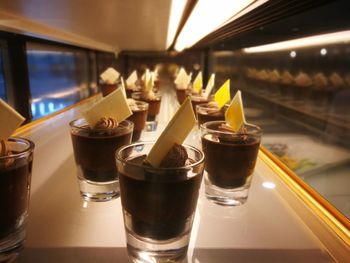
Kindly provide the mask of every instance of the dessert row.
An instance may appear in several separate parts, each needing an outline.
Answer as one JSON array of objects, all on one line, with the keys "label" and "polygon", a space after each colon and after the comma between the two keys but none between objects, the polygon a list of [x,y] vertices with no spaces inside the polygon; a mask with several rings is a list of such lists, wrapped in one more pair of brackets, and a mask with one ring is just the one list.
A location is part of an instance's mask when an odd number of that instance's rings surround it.
[{"label": "dessert row", "polygon": [[300,70],[297,74],[292,74],[289,70],[267,69],[260,69],[249,67],[245,71],[245,77],[252,79],[262,81],[269,83],[288,85],[294,85],[298,87],[311,87],[315,89],[325,89],[334,90],[342,88],[350,88],[350,73],[344,74],[343,75],[336,72],[333,72],[329,74],[325,74],[320,72],[309,74]]},{"label": "dessert row", "polygon": [[[137,100],[127,98],[123,80],[115,69],[110,68],[101,74],[102,85],[116,85],[109,92],[82,113],[82,117],[70,122],[70,132],[77,169],[77,176],[80,194],[84,200],[97,202],[108,201],[120,196],[122,205],[128,254],[132,261],[137,262],[146,256],[156,262],[160,260],[171,261],[179,261],[185,258],[190,237],[191,229],[204,170],[206,170],[205,189],[207,198],[220,205],[237,206],[246,203],[260,144],[262,131],[258,126],[246,123],[240,91],[231,101],[229,79],[211,96],[215,75],[211,77],[204,91],[200,72],[191,85],[191,92],[181,104],[157,140],[153,142],[132,142],[140,128],[146,121],[146,110],[150,111],[151,103],[156,100],[153,78],[153,73],[145,72]],[[0,119],[9,125],[0,125],[0,208],[8,212],[0,218],[0,258],[2,262],[14,249],[23,246],[25,235],[25,224],[28,212],[34,143],[27,139],[11,137],[12,133],[25,119],[4,102],[0,100]],[[205,118],[201,120],[201,149],[183,143],[196,125],[195,109],[198,109],[198,118],[202,112],[200,107],[205,105],[192,104],[194,95],[207,99]],[[188,74],[183,70],[174,83],[182,85],[182,77]],[[120,78],[121,86],[116,87]],[[148,102],[148,108],[143,106]],[[136,117],[141,112],[140,118]]]}]

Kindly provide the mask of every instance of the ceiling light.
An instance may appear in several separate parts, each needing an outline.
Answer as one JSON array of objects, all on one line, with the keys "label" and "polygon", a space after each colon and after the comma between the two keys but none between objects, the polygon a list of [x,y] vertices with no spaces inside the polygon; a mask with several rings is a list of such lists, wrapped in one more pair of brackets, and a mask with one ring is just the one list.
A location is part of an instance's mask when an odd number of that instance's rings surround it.
[{"label": "ceiling light", "polygon": [[167,39],[166,45],[168,49],[172,43],[173,43],[175,35],[181,19],[187,1],[185,0],[172,0],[171,4],[171,8],[168,26]]},{"label": "ceiling light", "polygon": [[326,34],[318,35],[302,38],[285,41],[264,45],[253,47],[243,49],[244,52],[249,53],[269,52],[287,50],[300,48],[314,46],[324,45],[329,44],[348,43],[350,40],[350,30],[346,30],[348,31],[344,31]]},{"label": "ceiling light", "polygon": [[267,0],[215,0],[217,1],[209,0],[198,0],[198,1],[176,41],[175,48],[177,51],[181,51],[192,46],[204,37],[228,23],[238,18],[238,14],[248,7],[254,6],[256,7],[261,4],[267,2]]}]

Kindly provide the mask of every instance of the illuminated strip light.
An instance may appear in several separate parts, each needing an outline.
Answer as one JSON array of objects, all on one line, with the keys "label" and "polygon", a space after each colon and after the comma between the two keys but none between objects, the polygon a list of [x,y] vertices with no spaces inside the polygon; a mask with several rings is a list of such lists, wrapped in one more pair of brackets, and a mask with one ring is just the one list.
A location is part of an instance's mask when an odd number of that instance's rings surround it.
[{"label": "illuminated strip light", "polygon": [[173,41],[183,13],[186,5],[187,0],[172,0],[170,16],[168,26],[167,40],[166,44],[167,48],[169,48]]},{"label": "illuminated strip light", "polygon": [[343,43],[348,43],[350,40],[350,30],[342,31],[338,32],[319,35],[302,38],[279,42],[274,43],[270,44],[247,48],[242,49],[246,53],[260,53],[265,52],[280,51],[300,48],[313,46],[317,46],[330,44]]},{"label": "illuminated strip light", "polygon": [[228,0],[198,0],[198,1],[186,23],[179,35],[174,48],[178,51],[181,51],[192,46],[204,37],[212,32],[237,18],[239,13],[250,5],[256,2],[261,4],[267,1],[265,0],[261,1],[249,0],[234,0],[236,1]]}]

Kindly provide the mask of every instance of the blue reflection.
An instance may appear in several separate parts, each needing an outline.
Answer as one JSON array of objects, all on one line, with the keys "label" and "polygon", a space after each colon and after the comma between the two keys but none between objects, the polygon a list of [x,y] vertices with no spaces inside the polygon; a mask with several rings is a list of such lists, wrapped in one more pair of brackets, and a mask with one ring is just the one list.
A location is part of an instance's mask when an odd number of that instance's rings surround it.
[{"label": "blue reflection", "polygon": [[0,98],[4,100],[6,100],[5,85],[4,73],[3,66],[2,51],[0,48]]},{"label": "blue reflection", "polygon": [[28,50],[27,54],[30,86],[32,101],[31,107],[33,119],[36,119],[45,116],[62,109],[79,101],[89,95],[87,84],[87,59],[84,52],[62,51]]},{"label": "blue reflection", "polygon": [[54,101],[56,100],[51,100],[47,99],[36,103],[32,103],[31,105],[31,109],[33,117],[36,118],[48,115],[60,110],[68,106],[69,104],[70,103],[65,103]]}]

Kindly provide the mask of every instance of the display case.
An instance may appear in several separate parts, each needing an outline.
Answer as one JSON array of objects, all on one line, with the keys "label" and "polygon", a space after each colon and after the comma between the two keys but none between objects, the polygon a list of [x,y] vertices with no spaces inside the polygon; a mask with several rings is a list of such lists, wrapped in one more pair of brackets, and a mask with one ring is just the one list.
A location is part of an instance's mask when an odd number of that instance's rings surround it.
[{"label": "display case", "polygon": [[233,36],[222,41],[213,42],[208,52],[210,58],[209,69],[217,74],[217,86],[230,77],[233,91],[242,90],[246,117],[248,122],[259,124],[264,129],[263,150],[287,175],[287,179],[293,181],[315,200],[315,206],[322,207],[323,212],[319,211],[321,216],[327,215],[328,221],[345,241],[349,243],[350,209],[350,179],[349,175],[350,163],[350,104],[350,25],[345,11],[350,7],[345,1],[334,1],[308,11],[266,24],[258,28]]}]

